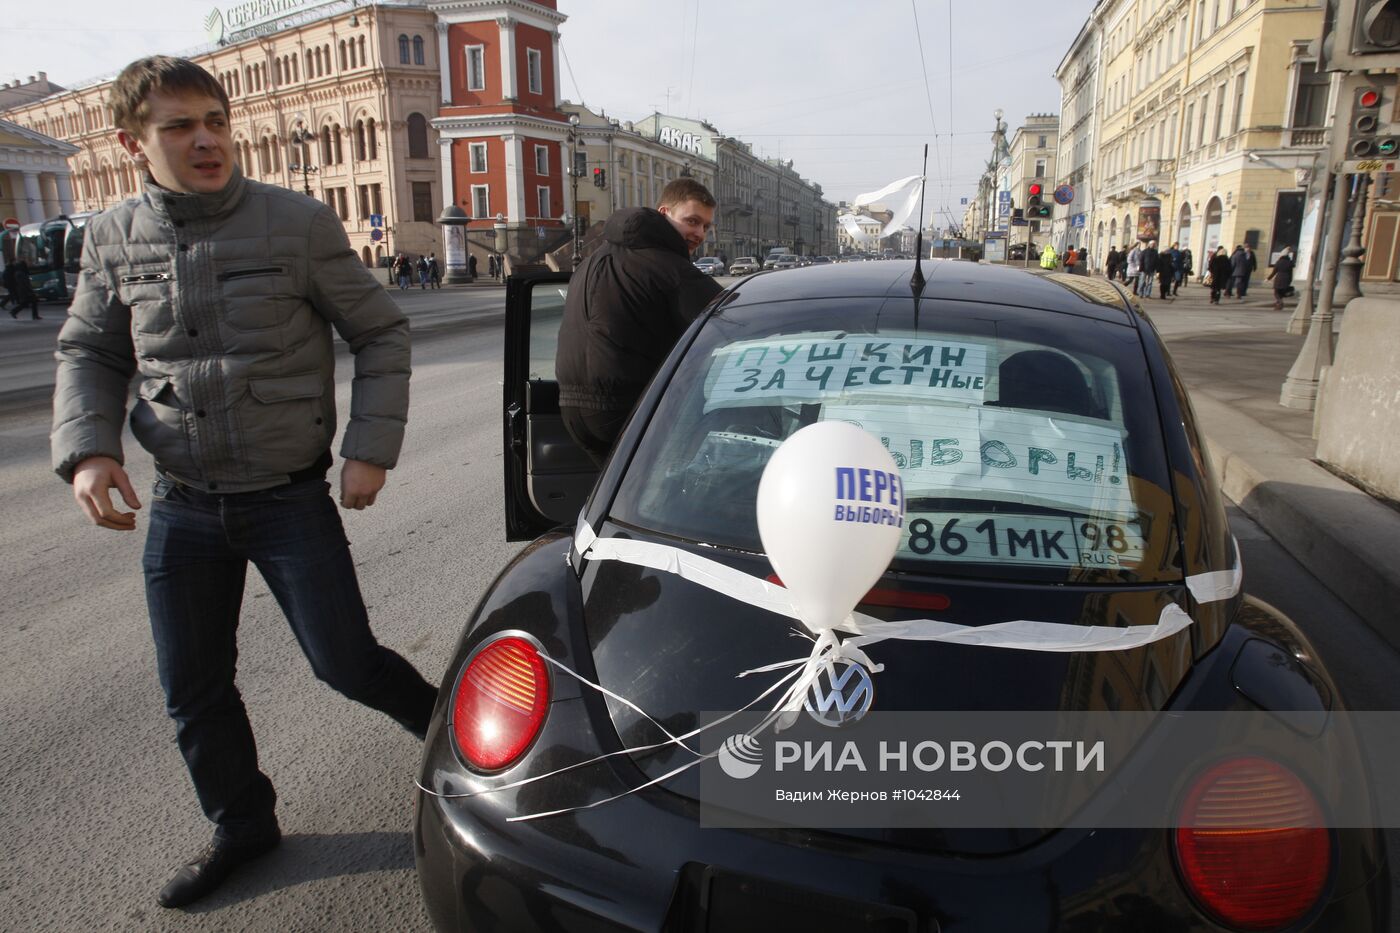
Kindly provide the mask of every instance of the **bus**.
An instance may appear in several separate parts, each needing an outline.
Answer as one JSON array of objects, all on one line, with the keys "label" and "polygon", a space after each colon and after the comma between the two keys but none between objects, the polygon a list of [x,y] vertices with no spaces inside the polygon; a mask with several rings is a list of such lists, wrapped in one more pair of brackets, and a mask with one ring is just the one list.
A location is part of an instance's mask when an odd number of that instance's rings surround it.
[{"label": "bus", "polygon": [[17,233],[4,232],[3,256],[6,263],[22,258],[27,264],[33,289],[41,300],[70,301],[76,288],[85,227],[96,212],[82,212],[69,215],[61,215],[41,222],[23,225]]}]

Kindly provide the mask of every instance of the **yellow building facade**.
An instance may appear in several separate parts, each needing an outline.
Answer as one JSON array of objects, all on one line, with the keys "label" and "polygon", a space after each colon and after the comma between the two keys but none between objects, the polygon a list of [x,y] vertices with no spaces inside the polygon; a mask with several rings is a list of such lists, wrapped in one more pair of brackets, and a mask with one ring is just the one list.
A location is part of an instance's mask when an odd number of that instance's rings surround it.
[{"label": "yellow building facade", "polygon": [[1100,115],[1094,240],[1100,257],[1109,247],[1155,239],[1160,249],[1176,243],[1192,251],[1196,276],[1204,272],[1206,256],[1218,246],[1252,245],[1262,270],[1285,245],[1299,250],[1305,267],[1319,193],[1313,181],[1325,173],[1326,126],[1333,108],[1332,78],[1317,73],[1307,47],[1322,29],[1322,5],[1306,0],[1180,0],[1150,3],[1143,0],[1104,0],[1094,12],[1102,37]]}]

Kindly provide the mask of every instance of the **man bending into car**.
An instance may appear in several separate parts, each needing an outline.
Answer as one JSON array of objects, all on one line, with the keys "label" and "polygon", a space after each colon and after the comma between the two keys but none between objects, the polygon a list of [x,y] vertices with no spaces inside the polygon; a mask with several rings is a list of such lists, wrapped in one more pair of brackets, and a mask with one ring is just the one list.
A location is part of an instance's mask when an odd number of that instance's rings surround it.
[{"label": "man bending into car", "polygon": [[571,278],[557,350],[556,367],[563,424],[572,438],[600,467],[607,458],[630,413],[651,378],[688,325],[722,288],[690,262],[690,253],[702,246],[714,222],[716,200],[704,185],[687,176],[670,182],[663,190],[658,208],[626,208],[611,214],[604,228],[605,244],[585,260]]},{"label": "man bending into car", "polygon": [[408,321],[354,255],[339,219],[323,204],[298,193],[245,179],[233,161],[227,94],[213,77],[191,61],[161,56],[134,61],[114,82],[110,99],[119,141],[145,175],[145,192],[92,218],[83,247],[79,285],[59,342],[52,449],[54,465],[91,521],[107,530],[134,531],[137,517],[113,506],[113,488],[132,510],[142,507],[123,466],[121,434],[131,376],[143,376],[130,419],[133,434],[156,460],[152,510],[143,563],[159,678],[200,806],[215,826],[212,842],[174,875],[157,896],[162,907],[181,907],[215,890],[235,867],[275,847],[280,840],[273,785],[260,769],[249,719],[235,684],[236,636],[248,560],[255,564],[278,601],[317,677],[423,737],[437,693],[401,656],[375,642],[327,479],[335,427],[333,327],[348,343],[356,361],[349,421],[341,446],[340,505],[359,510],[373,504],[399,454],[407,415],[410,357]]}]

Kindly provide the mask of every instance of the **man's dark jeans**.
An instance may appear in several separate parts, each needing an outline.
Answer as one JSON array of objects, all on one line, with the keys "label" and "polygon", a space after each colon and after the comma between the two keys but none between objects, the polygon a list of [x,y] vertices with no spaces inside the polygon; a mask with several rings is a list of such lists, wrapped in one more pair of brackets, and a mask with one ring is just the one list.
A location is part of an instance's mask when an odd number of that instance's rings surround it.
[{"label": "man's dark jeans", "polygon": [[209,495],[160,476],[155,484],[143,567],[159,674],[181,749],[203,809],[221,837],[234,840],[259,837],[272,826],[276,796],[270,781],[259,769],[251,725],[234,681],[237,655],[236,636],[248,562],[252,560],[276,597],[317,677],[350,698],[383,712],[420,737],[426,732],[437,692],[399,655],[377,643],[371,631],[340,517],[324,480],[316,479],[251,493]]}]

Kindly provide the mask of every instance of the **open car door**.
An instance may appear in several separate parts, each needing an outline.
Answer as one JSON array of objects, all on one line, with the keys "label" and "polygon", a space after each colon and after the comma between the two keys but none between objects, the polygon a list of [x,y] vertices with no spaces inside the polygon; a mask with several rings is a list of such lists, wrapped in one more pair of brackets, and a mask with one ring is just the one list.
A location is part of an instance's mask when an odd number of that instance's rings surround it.
[{"label": "open car door", "polygon": [[559,408],[559,389],[555,374],[556,351],[570,274],[561,272],[535,272],[507,278],[503,403],[504,441],[505,523],[507,540],[529,540],[557,526],[574,524],[596,480],[598,472],[589,456],[573,442],[563,425]]}]

